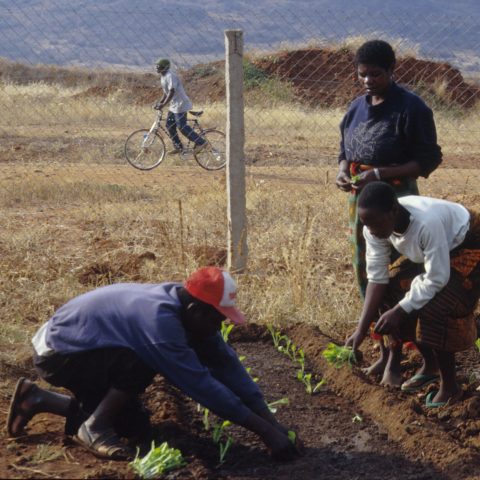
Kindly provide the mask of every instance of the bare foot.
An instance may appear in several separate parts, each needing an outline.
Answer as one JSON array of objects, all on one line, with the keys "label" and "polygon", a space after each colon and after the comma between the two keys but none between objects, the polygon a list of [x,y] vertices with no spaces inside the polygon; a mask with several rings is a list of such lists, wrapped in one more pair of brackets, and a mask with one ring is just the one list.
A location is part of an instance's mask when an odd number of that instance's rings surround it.
[{"label": "bare foot", "polygon": [[387,362],[387,359],[380,357],[378,360],[369,367],[365,368],[362,368],[362,372],[368,375],[379,375],[384,373]]},{"label": "bare foot", "polygon": [[440,403],[447,403],[450,405],[460,400],[463,396],[463,392],[459,387],[458,390],[453,391],[449,391],[440,389],[441,390],[436,393],[431,400],[435,403],[439,402]]},{"label": "bare foot", "polygon": [[383,377],[380,383],[381,385],[393,387],[399,387],[403,384],[402,376],[400,373],[394,372],[390,370],[386,369],[384,373]]}]

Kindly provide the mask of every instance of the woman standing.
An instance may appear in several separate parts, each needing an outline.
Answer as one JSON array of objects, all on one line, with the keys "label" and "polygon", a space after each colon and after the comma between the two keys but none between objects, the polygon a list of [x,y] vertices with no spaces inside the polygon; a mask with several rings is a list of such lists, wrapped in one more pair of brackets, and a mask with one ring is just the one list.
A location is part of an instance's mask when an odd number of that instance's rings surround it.
[{"label": "woman standing", "polygon": [[381,180],[391,184],[398,196],[419,194],[416,179],[420,176],[427,177],[442,161],[441,149],[437,143],[436,129],[432,111],[421,98],[395,83],[393,77],[395,62],[395,54],[390,44],[381,40],[373,40],[365,43],[356,51],[355,62],[358,78],[366,93],[353,101],[340,125],[341,137],[339,160],[339,169],[336,179],[337,187],[344,191],[350,192],[349,205],[349,219],[353,252],[353,263],[362,298],[366,289],[365,242],[357,212],[357,197],[362,188],[371,181]]}]

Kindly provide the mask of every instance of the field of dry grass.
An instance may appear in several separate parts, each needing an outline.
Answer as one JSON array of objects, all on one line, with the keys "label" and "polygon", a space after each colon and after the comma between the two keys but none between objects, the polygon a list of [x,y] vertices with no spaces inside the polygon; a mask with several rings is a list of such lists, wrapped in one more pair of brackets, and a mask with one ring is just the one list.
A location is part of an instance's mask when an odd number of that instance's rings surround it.
[{"label": "field of dry grass", "polygon": [[[109,282],[131,281],[154,282],[182,278],[201,264],[224,261],[226,236],[225,185],[223,172],[206,172],[189,161],[176,160],[149,172],[139,172],[126,165],[122,155],[123,142],[128,132],[151,121],[151,109],[130,104],[120,90],[105,98],[83,97],[79,87],[60,87],[43,83],[24,86],[4,85],[0,92],[0,104],[9,105],[1,119],[1,135],[5,148],[0,157],[0,209],[2,217],[0,269],[0,360],[11,364],[30,354],[29,337],[57,307],[76,294]],[[260,131],[251,119],[266,112],[247,107],[247,190],[249,261],[248,271],[239,277],[240,303],[250,319],[280,325],[301,321],[321,326],[323,330],[339,340],[354,325],[360,306],[350,267],[345,195],[334,187],[335,165],[327,159],[309,163],[304,160],[329,144],[333,152],[338,141],[337,134],[327,128],[329,124],[339,124],[340,110],[312,112],[279,105],[270,110]],[[473,118],[438,118],[440,140],[447,159],[445,165],[420,185],[425,194],[462,201],[480,209],[480,182],[474,159],[480,152],[480,144],[472,137],[464,158],[450,155],[459,139],[441,133],[474,122]],[[224,106],[216,104],[207,107],[206,126],[223,124]],[[307,140],[302,133],[306,122],[314,122],[320,134]]]}]

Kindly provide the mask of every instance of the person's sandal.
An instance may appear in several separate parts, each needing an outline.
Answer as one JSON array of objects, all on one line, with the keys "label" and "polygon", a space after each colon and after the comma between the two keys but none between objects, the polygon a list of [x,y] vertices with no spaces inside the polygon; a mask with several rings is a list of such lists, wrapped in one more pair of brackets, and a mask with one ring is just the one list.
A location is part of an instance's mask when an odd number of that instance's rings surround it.
[{"label": "person's sandal", "polygon": [[120,439],[112,428],[107,429],[100,433],[92,432],[84,422],[80,427],[77,433],[73,438],[75,442],[85,448],[99,458],[113,460],[132,460],[135,455],[133,449],[130,448],[122,443]]},{"label": "person's sandal", "polygon": [[6,429],[9,437],[13,438],[21,436],[25,434],[24,429],[35,413],[20,407],[21,403],[38,387],[34,383],[23,377],[21,377],[17,382],[10,404],[6,424]]}]

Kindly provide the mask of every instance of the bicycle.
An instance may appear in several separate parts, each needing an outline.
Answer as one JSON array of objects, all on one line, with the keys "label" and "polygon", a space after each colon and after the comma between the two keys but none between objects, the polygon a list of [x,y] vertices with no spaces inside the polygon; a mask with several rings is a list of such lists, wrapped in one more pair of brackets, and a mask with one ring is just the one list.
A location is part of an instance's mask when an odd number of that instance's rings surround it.
[{"label": "bicycle", "polygon": [[[163,135],[169,138],[166,128],[162,125],[163,111],[159,109],[155,120],[150,129],[140,129],[133,132],[129,135],[125,143],[124,150],[125,156],[129,164],[138,169],[143,170],[151,170],[160,165],[166,156],[166,147],[163,139]],[[186,148],[184,147],[180,154],[184,157],[192,155],[200,166],[207,170],[218,170],[224,167],[226,163],[225,146],[225,134],[214,128],[203,129],[199,122],[199,118],[203,113],[203,111],[190,111],[189,113],[194,117],[187,120],[191,125],[194,131],[207,141],[206,146],[197,152],[195,152],[193,142],[189,141]]]}]

